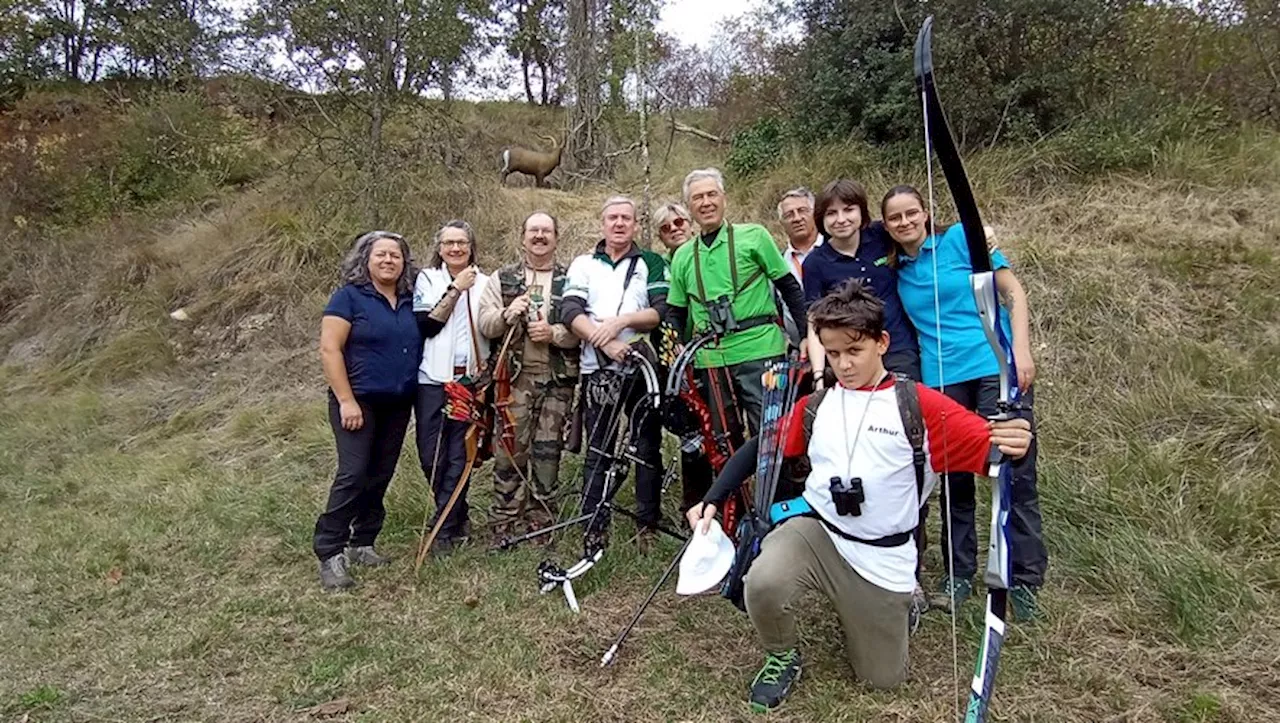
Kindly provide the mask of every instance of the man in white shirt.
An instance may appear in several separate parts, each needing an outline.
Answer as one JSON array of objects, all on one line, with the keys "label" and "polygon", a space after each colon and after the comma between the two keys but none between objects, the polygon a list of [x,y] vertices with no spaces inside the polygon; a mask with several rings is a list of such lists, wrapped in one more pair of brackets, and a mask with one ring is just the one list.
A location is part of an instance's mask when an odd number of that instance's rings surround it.
[{"label": "man in white shirt", "polygon": [[[803,285],[803,262],[813,248],[822,244],[814,217],[815,195],[803,186],[788,191],[783,195],[777,207],[777,212],[787,237],[787,246],[783,251],[783,257],[787,262],[792,275]],[[785,331],[793,346],[798,346],[802,341],[797,325],[785,305],[778,298],[777,303],[782,313]]]},{"label": "man in white shirt", "polygon": [[[607,200],[602,209],[602,239],[593,252],[577,257],[570,265],[564,293],[563,322],[584,341],[580,365],[584,377],[582,388],[587,450],[584,467],[583,513],[593,513],[610,492],[603,487],[617,439],[620,410],[635,424],[639,418],[639,428],[628,431],[637,449],[636,495],[641,545],[646,546],[660,518],[661,472],[661,421],[657,414],[632,414],[645,393],[643,380],[616,378],[633,344],[646,344],[647,332],[657,327],[664,312],[669,280],[666,262],[658,255],[633,243],[638,228],[634,201],[618,195]],[[606,511],[601,511],[594,529],[588,531],[600,545],[609,520]]]},{"label": "man in white shirt", "polygon": [[786,192],[782,197],[777,207],[778,216],[783,225],[787,238],[787,247],[782,253],[790,266],[792,274],[799,281],[803,283],[803,262],[811,250],[821,244],[814,217],[815,195],[805,187],[798,187]]}]

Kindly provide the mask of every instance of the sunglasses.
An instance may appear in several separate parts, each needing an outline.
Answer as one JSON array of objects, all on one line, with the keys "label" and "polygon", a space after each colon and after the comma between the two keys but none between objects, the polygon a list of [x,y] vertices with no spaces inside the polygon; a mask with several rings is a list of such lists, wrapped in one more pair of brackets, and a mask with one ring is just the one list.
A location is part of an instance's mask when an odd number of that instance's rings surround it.
[{"label": "sunglasses", "polygon": [[687,222],[685,218],[677,217],[670,222],[662,224],[659,228],[661,233],[670,233],[671,231],[684,228]]}]

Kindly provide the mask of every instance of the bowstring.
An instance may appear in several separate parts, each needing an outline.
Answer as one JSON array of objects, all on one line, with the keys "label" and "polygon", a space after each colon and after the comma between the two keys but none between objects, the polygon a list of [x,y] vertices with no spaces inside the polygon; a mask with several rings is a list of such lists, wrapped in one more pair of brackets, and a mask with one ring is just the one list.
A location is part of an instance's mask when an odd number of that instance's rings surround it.
[{"label": "bowstring", "polygon": [[[920,93],[924,123],[924,134],[929,211],[925,241],[934,238],[935,249],[931,256],[933,280],[933,293],[939,390],[945,392],[945,381],[941,339],[941,319],[937,251],[938,242],[931,141],[927,91],[922,85]],[[940,475],[944,502],[941,512],[946,518],[945,530],[946,560],[943,566],[950,578],[950,616],[953,664],[953,720],[961,721],[960,700],[957,692],[960,688],[958,636],[958,617],[955,593],[954,546],[954,531],[951,524],[951,512],[952,498],[949,472],[944,472]],[[944,422],[941,429],[944,470],[947,466],[947,426]]]}]

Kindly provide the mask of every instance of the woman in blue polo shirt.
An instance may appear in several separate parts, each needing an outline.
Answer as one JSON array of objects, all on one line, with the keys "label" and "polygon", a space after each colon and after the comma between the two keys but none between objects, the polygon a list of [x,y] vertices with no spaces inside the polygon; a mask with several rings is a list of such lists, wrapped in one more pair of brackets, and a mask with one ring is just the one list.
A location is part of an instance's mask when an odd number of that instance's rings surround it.
[{"label": "woman in blue polo shirt", "polygon": [[[871,222],[866,191],[861,184],[849,179],[837,179],[827,184],[818,196],[814,206],[814,219],[819,232],[828,239],[825,243],[814,247],[802,264],[806,305],[811,305],[833,291],[850,278],[857,278],[881,300],[885,309],[885,330],[890,335],[890,345],[883,358],[886,369],[906,375],[914,380],[921,380],[920,355],[915,332],[898,296],[897,263],[894,245],[881,224]],[[825,353],[809,353],[815,380],[821,380],[825,365]],[[811,328],[809,335],[809,350],[821,350],[820,343]]]},{"label": "woman in blue polo shirt", "polygon": [[[881,210],[885,227],[898,246],[900,262],[898,273],[899,298],[919,335],[924,383],[945,393],[969,409],[985,414],[994,413],[999,391],[998,365],[982,327],[969,281],[972,268],[964,230],[958,223],[936,234],[921,195],[913,186],[891,188],[882,201]],[[1043,540],[1036,476],[1037,445],[1034,439],[1027,455],[1013,464],[1013,489],[1010,518],[1010,549],[1012,560],[1012,600],[1016,619],[1027,619],[1035,615],[1037,595],[1047,567],[1047,552]],[[976,501],[973,474],[951,474],[950,479],[950,520],[943,499],[943,536],[951,535],[952,550],[938,600],[939,604],[961,603],[969,596],[977,569]],[[999,317],[1012,343],[1025,410],[1020,414],[1034,424],[1032,408],[1035,367],[1031,352],[1029,310],[1026,294],[1002,253],[992,249],[991,259],[1000,296],[1009,313]]]},{"label": "woman in blue polo shirt", "polygon": [[313,540],[322,586],[328,590],[356,585],[348,570],[348,564],[380,565],[389,561],[373,550],[385,516],[384,495],[396,468],[413,405],[422,341],[413,312],[411,258],[409,246],[400,235],[376,230],[358,237],[341,267],[342,285],[332,296],[322,315],[320,353],[324,374],[329,386],[329,418],[336,440],[338,465],[325,510],[316,522]]}]

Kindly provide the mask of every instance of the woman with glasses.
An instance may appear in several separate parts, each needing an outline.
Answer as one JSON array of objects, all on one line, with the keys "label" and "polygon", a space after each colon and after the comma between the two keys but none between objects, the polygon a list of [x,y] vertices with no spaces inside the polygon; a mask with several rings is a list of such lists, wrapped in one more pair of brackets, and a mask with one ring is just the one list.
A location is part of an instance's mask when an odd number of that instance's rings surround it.
[{"label": "woman with glasses", "polygon": [[328,387],[329,420],[335,436],[338,461],[326,508],[316,523],[313,542],[323,589],[347,588],[357,584],[348,571],[348,564],[381,565],[389,561],[374,551],[374,544],[385,518],[384,496],[398,461],[413,404],[421,338],[412,307],[410,249],[402,236],[380,230],[359,236],[341,265],[342,286],[332,294],[321,320],[320,357]]},{"label": "woman with glasses", "polygon": [[675,202],[669,202],[660,207],[653,215],[660,240],[671,254],[682,244],[692,237],[693,232],[690,214],[683,205]]},{"label": "woman with glasses", "polygon": [[[479,375],[481,362],[488,356],[488,342],[476,329],[481,293],[489,278],[476,267],[476,243],[473,228],[463,220],[450,220],[437,231],[430,261],[418,274],[413,295],[413,307],[424,340],[417,378],[417,394],[414,406],[417,448],[424,473],[433,493],[438,518],[459,483],[466,464],[466,434],[471,422],[469,410],[471,390]],[[433,555],[447,554],[470,537],[469,509],[464,488],[433,544]]]},{"label": "woman with glasses", "polygon": [[[963,227],[959,223],[937,233],[918,189],[904,185],[892,188],[882,200],[881,211],[885,226],[897,246],[899,259],[898,292],[904,308],[918,333],[924,383],[942,392],[967,408],[983,414],[994,414],[999,392],[999,369],[984,332],[970,285],[972,266]],[[1009,522],[1013,588],[1009,592],[1016,620],[1034,618],[1048,560],[1037,493],[1037,442],[1033,439],[1027,454],[1012,465],[1013,487]],[[969,598],[977,568],[976,500],[973,474],[952,474],[942,493],[951,495],[950,504],[943,500],[944,559],[949,557],[935,603],[947,610]],[[991,259],[1002,304],[1009,310],[1000,318],[1011,338],[1024,410],[1017,414],[1034,424],[1032,383],[1036,372],[1031,350],[1028,296],[1003,255],[993,248]]]}]

